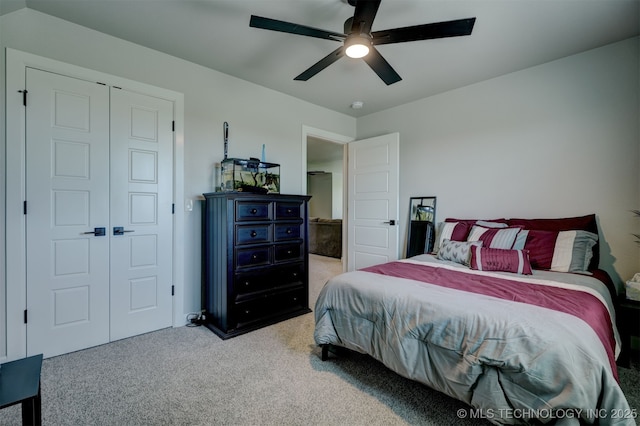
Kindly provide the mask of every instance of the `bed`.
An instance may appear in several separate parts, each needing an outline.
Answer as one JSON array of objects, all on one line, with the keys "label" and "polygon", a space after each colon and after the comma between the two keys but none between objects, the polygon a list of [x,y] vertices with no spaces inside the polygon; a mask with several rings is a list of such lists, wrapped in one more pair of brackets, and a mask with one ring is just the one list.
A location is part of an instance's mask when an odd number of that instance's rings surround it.
[{"label": "bed", "polygon": [[437,227],[436,252],[345,273],[330,279],[322,289],[316,303],[314,336],[325,360],[330,346],[342,347],[372,356],[394,371],[469,404],[475,415],[497,424],[542,423],[583,424],[635,424],[635,413],[631,410],[619,385],[615,360],[619,352],[619,338],[615,324],[615,289],[608,275],[598,268],[598,246],[595,215],[558,219],[496,219],[488,221],[448,219]]}]

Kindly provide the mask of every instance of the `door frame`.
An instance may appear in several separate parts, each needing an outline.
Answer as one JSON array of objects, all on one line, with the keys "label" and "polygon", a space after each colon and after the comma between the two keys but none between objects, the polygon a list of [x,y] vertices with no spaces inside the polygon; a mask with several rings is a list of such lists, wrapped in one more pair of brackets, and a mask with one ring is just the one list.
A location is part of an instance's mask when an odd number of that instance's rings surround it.
[{"label": "door frame", "polygon": [[[175,126],[173,146],[174,153],[173,164],[173,203],[182,206],[176,201],[184,199],[184,95],[178,92],[119,77],[9,48],[6,48],[6,178],[5,224],[12,224],[6,227],[6,272],[5,276],[6,300],[6,329],[0,331],[0,339],[6,330],[6,355],[0,352],[0,363],[26,357],[26,325],[24,321],[24,311],[27,305],[26,294],[26,221],[23,207],[26,195],[26,159],[25,155],[26,137],[25,113],[22,98],[26,83],[26,68],[30,67],[75,78],[103,83],[112,86],[116,86],[151,96],[159,97],[173,102]],[[172,279],[175,291],[173,299],[173,326],[184,325],[182,308],[184,300],[184,251],[184,210],[176,207],[173,217],[173,266]]]},{"label": "door frame", "polygon": [[348,217],[348,207],[347,188],[348,178],[347,173],[348,147],[348,143],[354,141],[355,137],[346,136],[305,125],[302,125],[302,140],[301,144],[302,158],[301,162],[302,166],[302,174],[301,178],[302,186],[302,194],[307,194],[307,140],[309,136],[327,140],[327,141],[343,145],[343,192],[342,232],[343,238],[342,245],[342,261],[343,271],[346,271],[347,260],[347,252],[346,250],[348,237],[346,232]]}]

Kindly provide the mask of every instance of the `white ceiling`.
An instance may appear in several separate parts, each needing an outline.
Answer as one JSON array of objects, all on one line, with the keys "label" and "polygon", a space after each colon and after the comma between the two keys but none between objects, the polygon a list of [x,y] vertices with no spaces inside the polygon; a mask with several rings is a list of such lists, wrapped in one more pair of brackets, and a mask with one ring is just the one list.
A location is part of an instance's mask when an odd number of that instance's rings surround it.
[{"label": "white ceiling", "polygon": [[[28,7],[219,71],[355,117],[364,115],[635,36],[640,33],[640,0],[382,0],[372,31],[471,17],[477,18],[472,36],[384,45],[377,48],[404,80],[387,87],[362,60],[344,57],[306,82],[294,81],[294,77],[338,47],[338,42],[270,31],[249,27],[250,14],[258,15],[342,33],[344,21],[352,15],[354,9],[343,0],[0,0],[0,13],[6,13],[18,7]],[[364,107],[358,110],[350,109],[352,101],[364,101]]]}]

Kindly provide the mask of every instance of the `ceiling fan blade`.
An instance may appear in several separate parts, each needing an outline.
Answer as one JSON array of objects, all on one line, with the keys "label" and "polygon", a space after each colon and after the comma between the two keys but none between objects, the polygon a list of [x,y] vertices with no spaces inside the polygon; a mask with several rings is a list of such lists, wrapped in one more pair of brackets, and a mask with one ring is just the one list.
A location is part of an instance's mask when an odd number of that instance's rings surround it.
[{"label": "ceiling fan blade", "polygon": [[388,85],[390,85],[399,81],[403,79],[398,74],[378,51],[372,46],[369,52],[363,59],[384,82]]},{"label": "ceiling fan blade", "polygon": [[299,75],[293,80],[306,81],[344,56],[344,48],[345,47],[341,46],[322,59]]},{"label": "ceiling fan blade", "polygon": [[471,18],[435,23],[378,31],[372,33],[372,44],[377,45],[406,42],[423,40],[470,35],[473,29],[476,18]]},{"label": "ceiling fan blade", "polygon": [[381,0],[357,0],[354,13],[352,27],[352,32],[359,34],[369,34],[371,31],[372,24],[377,13]]},{"label": "ceiling fan blade", "polygon": [[251,15],[250,23],[250,27],[282,32],[312,37],[337,41],[345,41],[346,35],[344,34],[333,32],[293,23],[273,19],[259,16]]}]

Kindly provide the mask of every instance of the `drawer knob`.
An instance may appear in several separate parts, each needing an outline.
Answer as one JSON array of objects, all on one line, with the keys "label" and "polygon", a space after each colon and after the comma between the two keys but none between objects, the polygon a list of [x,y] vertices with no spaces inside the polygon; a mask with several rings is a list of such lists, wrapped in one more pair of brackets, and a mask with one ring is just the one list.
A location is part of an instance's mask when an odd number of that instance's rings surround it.
[{"label": "drawer knob", "polygon": [[293,273],[292,274],[293,278],[295,278],[299,275],[297,274],[299,273],[295,272]]},{"label": "drawer knob", "polygon": [[291,228],[287,228],[286,232],[287,234],[291,234],[293,232]]},{"label": "drawer knob", "polygon": [[252,257],[252,259],[256,260],[258,257],[256,254],[253,254]]},{"label": "drawer knob", "polygon": [[289,250],[288,249],[287,254],[291,255],[289,254],[292,254],[292,252],[293,251]]},{"label": "drawer knob", "polygon": [[249,287],[250,286],[250,282],[249,281],[245,281],[244,283],[245,287]]},{"label": "drawer knob", "polygon": [[289,208],[285,211],[290,214],[290,212],[291,214],[293,210],[290,208]]},{"label": "drawer knob", "polygon": [[254,230],[252,230],[250,234],[251,237],[255,237],[257,236],[257,232]]},{"label": "drawer knob", "polygon": [[247,315],[251,313],[251,311],[249,310],[245,310],[244,314],[245,313]]},{"label": "drawer knob", "polygon": [[256,208],[252,208],[250,211],[251,214],[255,214],[257,213],[257,209]]}]

